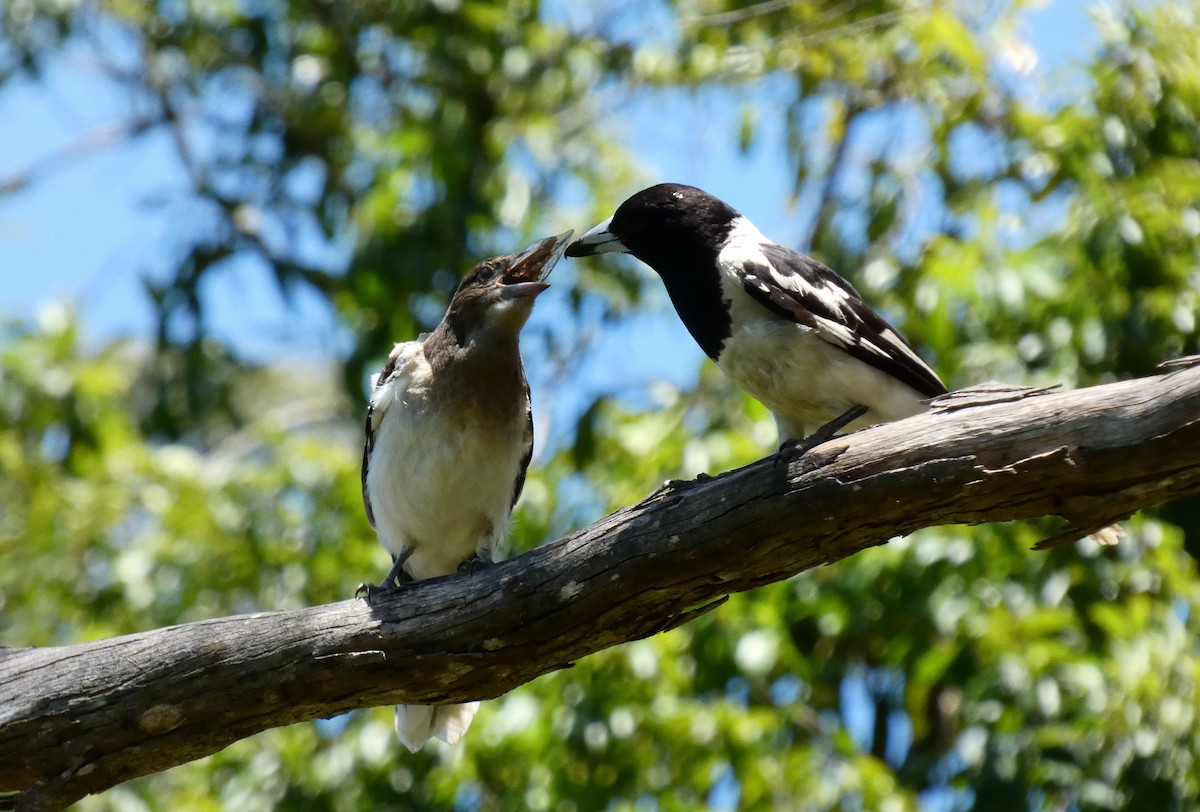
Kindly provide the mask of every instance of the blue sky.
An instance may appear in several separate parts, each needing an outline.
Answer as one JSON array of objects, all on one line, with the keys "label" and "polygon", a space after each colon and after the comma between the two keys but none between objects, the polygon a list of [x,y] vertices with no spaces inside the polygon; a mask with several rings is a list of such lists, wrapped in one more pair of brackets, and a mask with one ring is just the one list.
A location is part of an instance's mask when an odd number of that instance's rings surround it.
[{"label": "blue sky", "polygon": [[[0,196],[0,314],[29,316],[51,301],[74,301],[88,335],[99,342],[117,335],[146,335],[153,322],[140,280],[156,268],[170,221],[146,201],[183,182],[163,135],[148,135],[86,152],[35,178],[26,188]],[[802,218],[792,203],[782,126],[760,116],[760,134],[748,154],[738,151],[735,136],[740,111],[724,93],[648,95],[621,111],[622,125],[648,179],[690,182],[730,201],[770,235],[785,243],[795,239]],[[55,60],[40,81],[10,81],[0,95],[0,183],[58,154],[117,121],[124,101],[110,83],[93,73],[82,54],[70,51]],[[208,288],[215,333],[255,357],[323,351],[338,344],[332,316],[316,298],[301,296],[291,317],[270,282],[256,269],[236,266],[214,277]],[[1039,55],[1039,65],[1031,79],[1031,92],[1039,93],[1095,45],[1095,35],[1087,21],[1082,0],[1055,0],[1026,13],[1022,33]],[[754,96],[769,111],[771,86],[763,84]],[[662,324],[654,330],[674,332]]]},{"label": "blue sky", "polygon": [[[83,51],[68,49],[36,80],[10,81],[0,92],[0,189],[17,174],[52,165],[17,192],[0,193],[0,317],[32,318],[52,303],[71,302],[81,319],[85,340],[95,345],[119,336],[151,336],[153,315],[142,281],[162,268],[176,209],[154,204],[187,184],[165,135],[153,132],[133,139],[115,139],[103,148],[72,151],[84,140],[103,136],[127,108],[124,96],[94,70]],[[770,119],[770,110],[782,108],[790,90],[777,80],[746,88],[696,93],[647,91],[621,107],[614,122],[643,168],[647,183],[669,180],[697,185],[730,202],[770,236],[786,244],[802,246],[809,211],[793,199],[783,122]],[[636,405],[647,405],[650,382],[663,381],[686,388],[694,382],[704,357],[681,326],[660,287],[650,285],[649,309],[605,330],[583,364],[572,370],[569,387],[550,386],[532,358],[529,369],[542,452],[569,435],[564,431],[597,394],[616,393]],[[250,360],[322,356],[348,349],[349,343],[330,308],[314,294],[301,292],[288,307],[267,274],[245,262],[234,262],[205,277],[208,329]],[[1082,0],[1054,0],[1026,11],[1019,34],[1038,53],[1038,67],[1021,81],[1025,94],[1046,104],[1066,103],[1073,82],[1082,81],[1072,66],[1084,60],[1097,41]],[[741,152],[736,139],[743,104],[748,101],[759,110],[756,137],[749,151]],[[528,332],[561,316],[565,307],[553,288],[539,302]],[[578,232],[594,223],[573,223]]]}]

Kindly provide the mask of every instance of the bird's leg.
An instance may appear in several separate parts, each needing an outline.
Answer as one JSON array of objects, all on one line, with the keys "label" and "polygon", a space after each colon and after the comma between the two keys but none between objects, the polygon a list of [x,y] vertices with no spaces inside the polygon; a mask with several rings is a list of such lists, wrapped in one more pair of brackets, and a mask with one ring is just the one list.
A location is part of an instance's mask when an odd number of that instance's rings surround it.
[{"label": "bird's leg", "polygon": [[358,586],[355,592],[355,597],[359,597],[365,594],[368,604],[376,594],[381,594],[393,591],[403,584],[412,580],[402,569],[404,564],[414,551],[411,547],[404,550],[400,555],[394,556],[392,566],[383,580],[379,585],[374,585],[362,583]]},{"label": "bird's leg", "polygon": [[479,549],[475,555],[463,561],[458,568],[458,573],[474,573],[486,567],[493,565],[493,555],[490,547],[484,547]]},{"label": "bird's leg", "polygon": [[776,458],[777,462],[785,462],[802,456],[813,448],[834,438],[838,432],[850,423],[866,414],[868,410],[866,406],[856,405],[819,428],[807,437],[794,440],[788,440],[781,444]]}]

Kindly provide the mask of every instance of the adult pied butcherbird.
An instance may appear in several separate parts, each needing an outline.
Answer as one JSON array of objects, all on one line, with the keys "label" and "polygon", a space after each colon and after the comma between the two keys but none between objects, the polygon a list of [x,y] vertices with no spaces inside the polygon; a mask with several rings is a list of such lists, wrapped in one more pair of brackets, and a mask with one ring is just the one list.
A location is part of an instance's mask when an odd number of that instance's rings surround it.
[{"label": "adult pied butcherbird", "polygon": [[[409,581],[435,577],[491,562],[494,548],[503,535],[512,510],[522,490],[533,449],[533,427],[529,389],[519,349],[519,336],[539,295],[550,286],[544,280],[561,257],[572,231],[539,241],[520,253],[486,259],[474,267],[460,283],[441,322],[432,332],[394,347],[375,383],[368,409],[362,471],[362,490],[367,517],[394,563],[380,585],[360,586],[368,601]],[[396,732],[403,743],[415,753],[433,736],[454,745],[468,729],[479,702],[455,705],[395,707]]]},{"label": "adult pied butcherbird", "polygon": [[927,400],[947,392],[943,382],[899,333],[871,308],[849,282],[820,262],[770,240],[733,207],[696,187],[666,182],[638,192],[621,204],[611,217],[588,231],[566,249],[568,258],[612,252],[630,253],[658,273],[683,324],[702,349],[729,378],[771,410],[783,445],[811,438],[826,439],[845,425],[852,429],[911,416],[925,410]]}]

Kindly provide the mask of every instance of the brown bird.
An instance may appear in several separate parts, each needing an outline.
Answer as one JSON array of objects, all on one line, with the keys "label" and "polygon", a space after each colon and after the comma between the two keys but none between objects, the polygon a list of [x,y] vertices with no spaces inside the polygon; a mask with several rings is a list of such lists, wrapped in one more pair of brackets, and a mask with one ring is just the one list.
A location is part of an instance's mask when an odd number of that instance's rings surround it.
[{"label": "brown bird", "polygon": [[[362,488],[367,517],[394,563],[379,586],[359,586],[369,601],[373,595],[398,588],[398,583],[450,574],[476,562],[490,563],[524,483],[533,448],[533,429],[529,389],[519,350],[519,334],[531,313],[536,297],[549,286],[544,280],[564,252],[572,231],[539,241],[520,253],[487,259],[475,266],[459,285],[441,322],[432,332],[395,346],[376,382],[369,404],[362,470]],[[396,707],[396,730],[401,741],[414,753],[433,736],[453,745],[465,732],[480,703],[455,705]]]}]

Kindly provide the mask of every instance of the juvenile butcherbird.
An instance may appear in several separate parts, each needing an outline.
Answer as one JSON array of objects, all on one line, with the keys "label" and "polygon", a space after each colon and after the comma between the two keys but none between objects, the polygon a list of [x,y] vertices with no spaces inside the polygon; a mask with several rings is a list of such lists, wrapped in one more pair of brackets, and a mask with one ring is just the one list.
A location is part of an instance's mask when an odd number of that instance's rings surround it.
[{"label": "juvenile butcherbird", "polygon": [[678,184],[659,184],[637,193],[620,205],[612,217],[589,230],[565,250],[569,258],[617,251],[631,254],[657,271],[681,320],[697,343],[728,377],[772,411],[782,444],[801,440],[824,428],[823,437],[844,425],[854,428],[908,417],[926,409],[924,401],[947,391],[935,372],[921,360],[910,344],[866,303],[850,283],[820,262],[769,240],[750,221],[727,204],[697,188]]},{"label": "juvenile butcherbird", "polygon": [[[487,259],[475,266],[459,285],[440,324],[430,333],[395,346],[376,382],[369,404],[362,470],[362,490],[367,517],[394,563],[379,586],[359,586],[368,598],[397,588],[397,581],[420,580],[453,573],[466,566],[489,562],[523,487],[533,448],[533,429],[529,389],[519,350],[519,334],[531,313],[535,298],[549,286],[544,280],[561,257],[572,231],[539,241],[520,253]],[[395,720],[398,737],[414,753],[433,736],[453,745],[465,732],[480,703],[455,705],[395,707]]]}]

